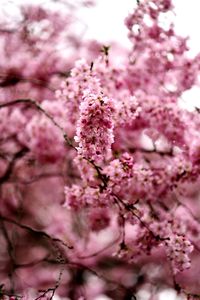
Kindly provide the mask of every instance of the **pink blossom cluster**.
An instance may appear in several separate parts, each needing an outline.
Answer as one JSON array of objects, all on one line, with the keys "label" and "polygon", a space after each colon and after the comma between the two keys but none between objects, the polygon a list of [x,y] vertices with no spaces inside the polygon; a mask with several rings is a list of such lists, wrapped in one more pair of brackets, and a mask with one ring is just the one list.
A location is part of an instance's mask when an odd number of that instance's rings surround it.
[{"label": "pink blossom cluster", "polygon": [[76,61],[74,68],[71,71],[71,76],[66,80],[62,82],[60,89],[56,90],[56,96],[58,100],[62,99],[65,104],[66,115],[67,129],[68,134],[73,136],[75,132],[74,133],[75,126],[78,120],[79,116],[79,107],[81,102],[84,95],[85,90],[89,89],[96,93],[100,92],[100,86],[99,81],[95,75],[90,69],[89,64],[83,59]]},{"label": "pink blossom cluster", "polygon": [[192,244],[185,236],[185,230],[183,224],[181,224],[179,220],[167,220],[169,221],[164,221],[156,224],[156,223],[151,225],[151,228],[157,233],[165,239],[164,242],[165,247],[167,256],[171,262],[173,271],[176,275],[176,273],[184,270],[190,268],[191,264],[190,255],[194,248]]},{"label": "pink blossom cluster", "polygon": [[97,162],[103,157],[105,159],[111,155],[111,146],[114,141],[113,130],[113,120],[114,106],[112,100],[109,99],[100,94],[95,95],[89,91],[86,91],[80,106],[80,117],[77,124],[77,129],[75,139],[75,141],[79,144],[78,149],[79,154],[88,159],[91,159]]}]

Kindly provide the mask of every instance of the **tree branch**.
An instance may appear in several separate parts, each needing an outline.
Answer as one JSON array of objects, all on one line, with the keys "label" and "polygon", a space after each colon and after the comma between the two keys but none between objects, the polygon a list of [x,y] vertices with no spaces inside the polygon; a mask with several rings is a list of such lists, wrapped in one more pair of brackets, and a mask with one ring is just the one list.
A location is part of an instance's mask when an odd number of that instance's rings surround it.
[{"label": "tree branch", "polygon": [[73,145],[72,143],[65,132],[63,127],[56,122],[52,116],[48,113],[35,101],[31,99],[17,99],[15,100],[3,103],[0,104],[0,109],[7,107],[8,107],[20,104],[24,104],[32,106],[45,115],[56,127],[60,129],[67,144],[74,149],[77,150]]},{"label": "tree branch", "polygon": [[20,223],[7,217],[3,216],[0,213],[0,219],[6,222],[16,225],[16,226],[26,230],[34,234],[40,235],[45,237],[53,242],[55,242],[59,243],[64,246],[68,248],[69,249],[73,249],[73,246],[69,245],[65,242],[62,240],[58,238],[53,237],[46,233],[46,232],[34,229],[31,227],[27,225],[23,224]]}]

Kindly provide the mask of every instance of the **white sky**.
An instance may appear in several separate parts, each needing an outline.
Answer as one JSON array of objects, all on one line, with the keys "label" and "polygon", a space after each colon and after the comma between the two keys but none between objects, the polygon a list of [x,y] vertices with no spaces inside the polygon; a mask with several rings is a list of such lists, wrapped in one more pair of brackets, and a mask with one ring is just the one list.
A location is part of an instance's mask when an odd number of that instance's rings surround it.
[{"label": "white sky", "polygon": [[[126,32],[127,34],[126,28],[123,26],[124,20],[128,13],[132,11],[136,4],[136,0],[97,0],[97,4],[95,8],[86,9],[82,9],[79,17],[83,18],[88,26],[87,36],[95,38],[103,42],[109,41],[110,39],[115,40],[121,41],[127,43]],[[191,38],[191,43],[192,47],[196,49],[200,49],[200,45],[199,32],[198,28],[200,28],[200,0],[174,0],[175,8],[175,14],[176,12],[175,21],[176,27],[179,33],[185,36],[189,35]]]}]

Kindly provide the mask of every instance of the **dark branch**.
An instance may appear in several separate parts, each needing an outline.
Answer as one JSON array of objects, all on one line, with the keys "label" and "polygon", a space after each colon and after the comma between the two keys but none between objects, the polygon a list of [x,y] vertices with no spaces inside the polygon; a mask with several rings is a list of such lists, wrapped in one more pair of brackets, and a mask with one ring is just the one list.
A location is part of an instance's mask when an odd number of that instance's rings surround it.
[{"label": "dark branch", "polygon": [[3,216],[0,213],[0,219],[6,222],[16,225],[16,226],[26,230],[34,234],[40,235],[45,237],[53,242],[55,242],[59,243],[64,246],[68,248],[69,249],[73,249],[73,246],[69,245],[65,242],[62,240],[58,238],[53,237],[46,233],[46,232],[34,229],[31,227],[27,225],[23,224],[20,223],[7,217]]},{"label": "dark branch", "polygon": [[15,153],[4,174],[0,179],[0,184],[1,184],[9,180],[9,179],[12,174],[13,169],[15,164],[17,160],[21,158],[29,151],[28,148],[25,147],[19,150],[19,151]]}]

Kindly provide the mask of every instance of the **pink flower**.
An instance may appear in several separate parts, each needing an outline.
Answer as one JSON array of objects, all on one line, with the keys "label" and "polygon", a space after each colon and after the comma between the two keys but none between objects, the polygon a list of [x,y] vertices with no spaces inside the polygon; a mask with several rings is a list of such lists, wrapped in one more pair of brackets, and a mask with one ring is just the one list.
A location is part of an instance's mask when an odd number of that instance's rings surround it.
[{"label": "pink flower", "polygon": [[80,105],[80,116],[79,120],[77,124],[77,129],[76,133],[75,140],[78,144],[78,150],[79,154],[88,159],[93,160],[97,162],[102,161],[109,158],[111,154],[111,146],[114,141],[113,129],[114,125],[113,119],[114,107],[113,101],[104,96],[100,94],[96,95],[87,91],[84,96],[82,101]]}]

